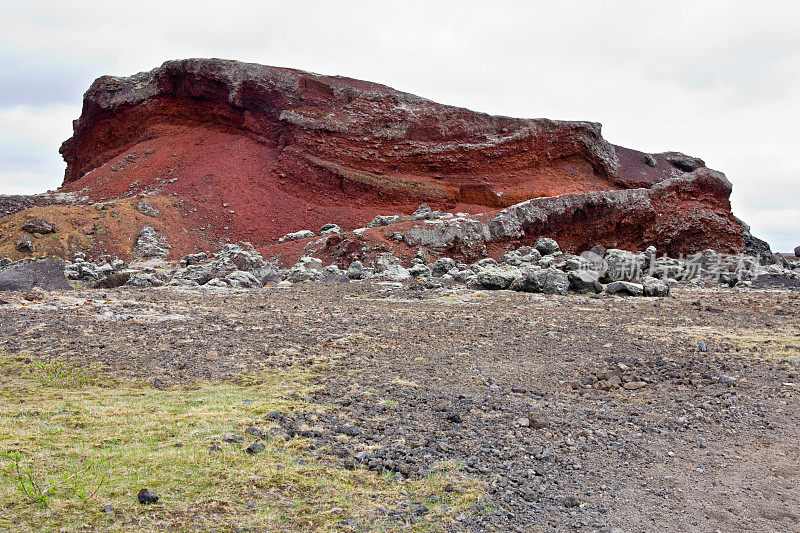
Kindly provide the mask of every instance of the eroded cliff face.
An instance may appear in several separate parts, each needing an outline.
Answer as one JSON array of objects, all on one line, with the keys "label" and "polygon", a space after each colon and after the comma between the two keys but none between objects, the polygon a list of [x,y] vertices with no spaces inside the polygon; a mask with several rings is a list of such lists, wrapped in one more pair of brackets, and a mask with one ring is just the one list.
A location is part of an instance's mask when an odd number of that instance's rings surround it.
[{"label": "eroded cliff face", "polygon": [[260,146],[265,165],[263,178],[270,179],[284,174],[289,182],[341,181],[340,188],[366,188],[385,193],[443,199],[453,202],[511,205],[528,197],[595,189],[614,188],[619,176],[619,163],[614,149],[601,136],[599,123],[520,119],[492,116],[436,103],[377,84],[286,69],[221,60],[169,61],[157,69],[126,78],[102,76],[86,92],[82,114],[75,126],[75,134],[60,150],[68,164],[66,183],[74,183],[132,147],[150,139],[179,134],[183,128],[200,128],[246,136]]},{"label": "eroded cliff face", "polygon": [[698,168],[690,173],[664,180],[650,188],[645,188],[562,195],[554,197],[533,199],[496,212],[476,216],[409,224],[404,233],[404,242],[411,247],[421,246],[450,255],[464,255],[474,259],[508,242],[532,245],[540,235],[556,239],[565,250],[576,252],[587,250],[597,243],[632,250],[642,250],[654,243],[658,243],[658,251],[674,255],[688,252],[687,243],[692,242],[693,251],[709,248],[726,253],[741,252],[741,223],[731,215],[728,199],[732,187],[723,174],[704,168]]},{"label": "eroded cliff face", "polygon": [[144,195],[169,198],[182,217],[181,229],[164,230],[170,238],[181,239],[181,231],[211,244],[244,239],[264,248],[288,232],[334,223],[349,231],[362,226],[378,214],[410,214],[423,202],[443,211],[483,213],[486,220],[524,211],[534,205],[540,214],[513,233],[489,242],[530,240],[542,235],[560,237],[578,248],[593,243],[657,247],[675,252],[692,252],[711,245],[729,251],[743,251],[742,224],[730,214],[730,185],[722,174],[707,170],[702,160],[675,153],[648,154],[612,145],[602,138],[600,124],[493,116],[441,104],[374,83],[281,68],[214,59],[170,60],[154,70],[127,77],[104,76],[95,81],[84,96],[83,110],[61,152],[68,165],[62,189],[103,201]]}]

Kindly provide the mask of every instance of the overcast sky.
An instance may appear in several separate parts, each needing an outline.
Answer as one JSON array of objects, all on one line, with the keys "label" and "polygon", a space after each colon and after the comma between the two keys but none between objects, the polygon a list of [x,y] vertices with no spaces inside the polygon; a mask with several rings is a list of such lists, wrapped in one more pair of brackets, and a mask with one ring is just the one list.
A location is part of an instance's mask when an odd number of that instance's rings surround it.
[{"label": "overcast sky", "polygon": [[71,135],[71,121],[79,116],[82,94],[96,77],[104,74],[127,75],[156,67],[169,58],[220,57],[367,79],[444,103],[507,116],[599,121],[609,142],[649,152],[676,150],[703,158],[710,167],[725,172],[734,185],[733,210],[776,249],[788,252],[800,243],[800,2],[794,1],[535,1],[277,1],[69,1],[1,0],[0,13],[0,193],[35,193],[60,186],[65,166],[58,153],[59,144]]}]

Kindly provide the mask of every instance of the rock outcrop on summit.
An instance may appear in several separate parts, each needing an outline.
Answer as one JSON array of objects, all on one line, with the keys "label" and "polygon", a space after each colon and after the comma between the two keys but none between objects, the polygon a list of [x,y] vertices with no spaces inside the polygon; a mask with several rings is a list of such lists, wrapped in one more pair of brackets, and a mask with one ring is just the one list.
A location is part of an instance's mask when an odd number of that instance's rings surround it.
[{"label": "rock outcrop on summit", "polygon": [[[650,245],[671,253],[692,253],[708,248],[739,253],[745,249],[745,226],[730,213],[730,184],[723,174],[707,169],[702,160],[675,152],[648,154],[610,144],[602,137],[600,123],[510,118],[444,105],[372,82],[219,59],[170,60],[158,68],[128,77],[102,76],[85,92],[81,117],[74,122],[74,134],[60,148],[67,165],[62,191],[91,201],[138,205],[143,198],[163,209],[151,222],[178,254],[215,249],[225,242],[248,241],[263,252],[276,245],[282,252],[308,243],[284,238],[287,234],[317,235],[324,225],[338,226],[343,232],[324,236],[337,242],[352,241],[354,229],[369,227],[357,236],[362,245],[389,248],[404,256],[417,244],[413,235],[430,230],[430,221],[411,216],[422,202],[434,212],[477,215],[481,243],[522,242],[532,241],[541,235],[555,238],[569,251],[595,244],[642,249]],[[126,244],[139,229],[126,229]],[[396,238],[411,229],[411,238]]]}]

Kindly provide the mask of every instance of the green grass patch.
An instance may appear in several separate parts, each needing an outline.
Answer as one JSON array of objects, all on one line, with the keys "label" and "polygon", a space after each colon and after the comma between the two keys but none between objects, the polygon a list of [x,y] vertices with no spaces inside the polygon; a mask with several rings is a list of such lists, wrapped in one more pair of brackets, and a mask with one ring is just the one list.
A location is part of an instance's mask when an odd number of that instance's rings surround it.
[{"label": "green grass patch", "polygon": [[[304,439],[288,439],[277,433],[264,441],[265,449],[253,456],[244,451],[254,439],[244,432],[250,425],[269,430],[268,412],[315,412],[325,417],[326,407],[309,402],[314,388],[315,369],[298,365],[285,370],[245,376],[235,382],[199,383],[193,386],[156,390],[146,385],[111,379],[94,369],[41,361],[32,357],[0,358],[0,530],[70,531],[99,529],[108,530],[195,530],[204,528],[226,531],[244,527],[260,531],[294,530],[333,531],[347,529],[344,521],[350,519],[376,530],[437,530],[463,512],[473,512],[483,500],[483,485],[462,474],[456,466],[444,462],[432,476],[416,481],[402,481],[363,470],[347,470],[337,465],[333,458],[311,454]],[[381,507],[393,508],[402,502],[425,503],[432,511],[412,527],[390,522],[377,510]],[[135,495],[146,486],[161,496],[157,504],[140,505]],[[245,436],[244,443],[226,443],[221,437],[224,432]],[[462,491],[444,492],[448,482]],[[113,506],[114,512],[101,512],[105,505]]]}]

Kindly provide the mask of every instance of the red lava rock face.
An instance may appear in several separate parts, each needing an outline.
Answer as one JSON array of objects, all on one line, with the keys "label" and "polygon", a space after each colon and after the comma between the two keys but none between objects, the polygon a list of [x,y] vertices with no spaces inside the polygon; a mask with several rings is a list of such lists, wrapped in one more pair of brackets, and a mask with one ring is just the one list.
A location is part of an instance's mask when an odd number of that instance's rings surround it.
[{"label": "red lava rock face", "polygon": [[[60,150],[68,165],[62,190],[77,191],[96,201],[143,194],[169,197],[183,213],[182,229],[208,242],[247,240],[260,247],[271,246],[285,233],[335,223],[347,231],[363,226],[378,214],[411,214],[421,202],[447,212],[489,213],[535,198],[650,187],[689,172],[699,161],[676,153],[650,155],[611,145],[602,138],[599,124],[492,116],[444,105],[369,82],[225,60],[193,59],[168,62],[149,72],[127,77],[102,76],[85,93],[82,115]],[[560,217],[561,223],[572,226],[535,229],[553,235],[580,234],[583,225],[597,241],[649,244],[647,236],[662,237],[663,231],[653,231],[654,225],[673,224],[679,229],[696,223],[698,227],[671,236],[671,248],[681,252],[697,246],[690,240],[709,231],[704,225],[713,211],[735,226],[726,191],[712,185],[708,190],[673,191],[669,200],[652,200],[655,212],[661,204],[667,211],[636,219],[616,220],[613,212],[574,213]],[[726,249],[742,249],[741,230],[735,228],[718,236]],[[181,239],[181,230],[167,234],[170,239]],[[623,228],[624,239],[613,236]]]}]

